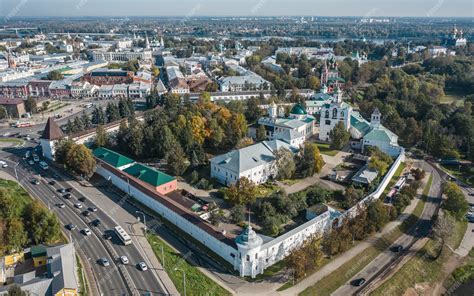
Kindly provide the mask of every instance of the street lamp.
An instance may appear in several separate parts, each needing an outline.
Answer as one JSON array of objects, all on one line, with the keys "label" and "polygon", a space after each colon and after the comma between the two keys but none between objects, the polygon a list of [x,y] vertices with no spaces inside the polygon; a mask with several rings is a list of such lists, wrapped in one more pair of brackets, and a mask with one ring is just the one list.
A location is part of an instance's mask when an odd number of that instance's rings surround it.
[{"label": "street lamp", "polygon": [[17,167],[20,163],[20,161],[18,161],[14,166],[15,177],[17,181],[18,187],[20,186],[20,180],[19,180],[17,171]]},{"label": "street lamp", "polygon": [[131,196],[131,192],[129,178],[127,176],[123,175],[121,175],[122,178],[126,178],[127,179],[128,189],[128,196]]},{"label": "street lamp", "polygon": [[[145,235],[147,231],[146,219],[146,215],[142,212],[137,210],[136,213],[137,214],[141,214],[143,216],[143,220],[145,227]],[[139,218],[138,216],[138,220],[140,220]]]},{"label": "street lamp", "polygon": [[176,271],[181,271],[183,274],[183,284],[184,296],[186,296],[186,275],[184,270],[177,268],[173,269]]}]

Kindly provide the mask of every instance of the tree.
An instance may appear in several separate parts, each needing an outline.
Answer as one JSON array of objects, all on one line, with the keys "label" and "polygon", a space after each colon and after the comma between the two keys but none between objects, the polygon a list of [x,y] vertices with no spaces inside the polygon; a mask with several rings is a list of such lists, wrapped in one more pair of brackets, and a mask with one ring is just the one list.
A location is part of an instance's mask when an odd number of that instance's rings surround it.
[{"label": "tree", "polygon": [[58,217],[54,213],[49,211],[38,201],[34,201],[26,208],[25,219],[28,224],[27,228],[29,232],[34,244],[47,243],[47,244],[55,242],[59,239],[60,235],[60,225]]},{"label": "tree", "polygon": [[177,176],[181,176],[186,170],[189,164],[185,153],[181,147],[181,146],[177,145],[174,149],[169,152],[171,153],[167,153],[167,157],[166,157],[169,169],[172,174]]},{"label": "tree", "polygon": [[241,177],[236,183],[230,186],[225,190],[224,194],[226,199],[231,203],[235,205],[241,205],[251,203],[256,199],[255,194],[256,196],[256,187],[254,183],[245,177]]},{"label": "tree", "polygon": [[245,214],[246,209],[244,205],[239,205],[237,204],[232,207],[230,212],[232,221],[235,223],[238,223],[243,221],[246,219]]},{"label": "tree", "polygon": [[74,144],[75,146],[75,144],[72,140],[68,139],[61,139],[60,141],[56,142],[55,147],[55,161],[60,164],[65,165],[66,165],[68,150],[69,152]]},{"label": "tree", "polygon": [[28,112],[33,114],[37,112],[37,103],[35,99],[31,97],[28,97],[28,99],[24,101],[25,108],[26,112]]},{"label": "tree", "polygon": [[94,144],[97,147],[103,147],[107,145],[108,141],[108,137],[103,125],[98,125],[96,129],[96,136]]},{"label": "tree", "polygon": [[443,188],[443,192],[448,198],[444,201],[442,206],[445,211],[452,215],[455,219],[459,220],[463,219],[467,212],[469,208],[469,204],[466,199],[462,191],[457,184],[452,182],[448,182]]},{"label": "tree", "polygon": [[437,216],[433,230],[434,235],[441,240],[442,244],[442,248],[444,247],[446,242],[450,240],[450,239],[453,235],[453,230],[455,226],[455,222],[453,217],[448,213],[446,213],[446,212],[442,214]]},{"label": "tree", "polygon": [[264,126],[260,124],[259,124],[257,129],[256,132],[256,140],[258,141],[262,141],[267,139],[266,130]]},{"label": "tree", "polygon": [[21,287],[15,284],[8,289],[7,296],[28,296],[29,294],[28,292],[24,291],[21,290]]},{"label": "tree", "polygon": [[81,119],[84,129],[87,130],[91,128],[91,121],[89,116],[85,113],[81,116]]},{"label": "tree", "polygon": [[133,109],[131,110],[129,105],[125,100],[121,99],[120,100],[118,104],[118,107],[121,119],[122,118],[124,118],[128,117],[132,114],[133,110]]},{"label": "tree", "polygon": [[331,140],[330,149],[340,150],[345,147],[348,143],[350,138],[350,133],[347,131],[343,122],[338,122],[334,128],[330,131],[329,136]]},{"label": "tree", "polygon": [[104,112],[102,107],[101,106],[95,108],[92,113],[92,123],[97,124],[106,124],[106,116]]},{"label": "tree", "polygon": [[316,173],[320,172],[325,163],[323,159],[317,146],[314,144],[306,142],[303,149],[299,156],[298,163],[298,171],[302,176],[307,177],[314,175]]},{"label": "tree", "polygon": [[105,111],[107,120],[108,123],[113,122],[114,122],[120,119],[121,117],[119,109],[116,104],[110,103],[108,103]]},{"label": "tree", "polygon": [[296,167],[293,155],[293,153],[289,150],[285,148],[281,148],[275,152],[275,165],[277,172],[277,179],[282,180],[286,179],[290,179],[293,177],[296,170]]},{"label": "tree", "polygon": [[8,113],[6,108],[4,106],[0,106],[0,120],[5,119],[8,117]]},{"label": "tree", "polygon": [[85,178],[91,177],[95,170],[96,163],[91,150],[86,147],[85,145],[81,144],[73,144],[72,146],[66,154],[66,166],[73,171],[79,174]]},{"label": "tree", "polygon": [[20,250],[22,246],[26,245],[28,239],[26,231],[24,229],[23,223],[20,218],[12,218],[7,223],[8,227],[6,235],[7,243],[8,241],[9,252],[12,252]]},{"label": "tree", "polygon": [[64,79],[64,77],[61,72],[57,70],[53,70],[48,73],[46,78],[48,79],[46,80],[60,80]]},{"label": "tree", "polygon": [[367,213],[368,219],[371,222],[370,227],[371,231],[380,231],[385,224],[389,221],[389,217],[387,209],[383,203],[380,199],[378,199],[370,204],[367,209]]},{"label": "tree", "polygon": [[129,135],[127,145],[128,143],[128,149],[130,153],[136,157],[137,157],[141,156],[145,147],[144,147],[143,143],[144,137],[144,133],[143,124],[135,118],[132,118],[129,123]]}]

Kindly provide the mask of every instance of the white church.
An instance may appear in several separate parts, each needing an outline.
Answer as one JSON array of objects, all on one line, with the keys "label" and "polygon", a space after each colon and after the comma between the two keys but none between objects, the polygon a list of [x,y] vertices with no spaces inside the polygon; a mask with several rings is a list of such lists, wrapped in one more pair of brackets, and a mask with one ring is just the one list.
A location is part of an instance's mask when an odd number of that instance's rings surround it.
[{"label": "white church", "polygon": [[352,149],[360,150],[363,154],[369,147],[374,146],[379,148],[383,152],[393,157],[398,156],[403,148],[398,145],[398,136],[381,124],[381,119],[382,115],[376,107],[369,122],[357,111],[356,111],[347,103],[343,102],[342,90],[338,89],[331,103],[323,105],[320,114],[320,125],[319,138],[321,141],[330,142],[330,137],[329,135],[332,130],[339,122],[343,122],[346,130],[350,132],[351,138],[350,144]]}]

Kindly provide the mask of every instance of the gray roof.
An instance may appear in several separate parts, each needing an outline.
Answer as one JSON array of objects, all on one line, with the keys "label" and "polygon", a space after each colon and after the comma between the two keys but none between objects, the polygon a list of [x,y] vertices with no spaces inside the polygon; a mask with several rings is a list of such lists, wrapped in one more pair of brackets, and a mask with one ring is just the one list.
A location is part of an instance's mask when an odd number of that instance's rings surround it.
[{"label": "gray roof", "polygon": [[364,184],[369,184],[373,182],[377,177],[378,176],[378,172],[376,169],[370,168],[369,169],[368,165],[364,165],[354,176],[352,179],[353,182]]},{"label": "gray roof", "polygon": [[275,160],[274,153],[281,148],[285,148],[293,152],[297,152],[297,148],[294,147],[281,140],[273,140],[271,141],[264,141],[238,150],[234,150],[225,154],[215,157],[210,160],[211,163],[218,165],[228,170],[238,173],[266,164]]},{"label": "gray roof", "polygon": [[52,286],[51,286],[53,295],[54,295],[63,288],[76,289],[78,288],[78,285],[76,277],[76,264],[75,253],[73,244],[68,244],[60,246],[52,247],[47,249],[48,265],[47,264],[48,272],[48,276],[53,278]]}]

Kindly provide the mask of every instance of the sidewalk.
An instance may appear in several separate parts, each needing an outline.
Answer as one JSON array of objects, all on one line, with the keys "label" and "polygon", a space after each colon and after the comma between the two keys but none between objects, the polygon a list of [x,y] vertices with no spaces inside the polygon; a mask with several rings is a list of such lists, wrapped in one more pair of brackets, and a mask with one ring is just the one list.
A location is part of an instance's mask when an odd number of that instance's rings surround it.
[{"label": "sidewalk", "polygon": [[[373,241],[391,232],[403,222],[415,209],[419,201],[419,197],[421,196],[424,186],[427,182],[423,182],[423,184],[418,191],[418,196],[411,203],[396,220],[388,223],[379,233],[365,241],[362,242],[339,256],[324,266],[318,271],[300,282],[296,285],[288,289],[281,292],[276,292],[276,295],[296,295],[302,292],[307,288],[315,284],[326,276],[337,270],[341,266],[353,258],[361,253],[367,248],[371,246]],[[430,179],[428,175],[425,179],[426,180]]]},{"label": "sidewalk", "polygon": [[161,281],[171,295],[179,295],[178,291],[171,280],[169,276],[165,271],[163,267],[158,260],[151,246],[148,241],[144,235],[144,231],[141,223],[134,223],[132,229],[133,233],[132,233],[138,242],[142,252],[147,258],[152,267],[156,272]]}]

